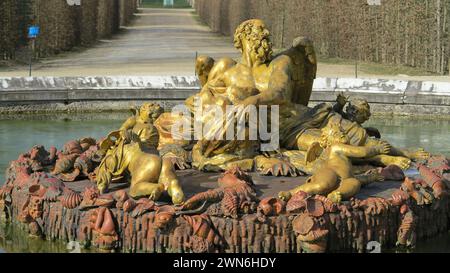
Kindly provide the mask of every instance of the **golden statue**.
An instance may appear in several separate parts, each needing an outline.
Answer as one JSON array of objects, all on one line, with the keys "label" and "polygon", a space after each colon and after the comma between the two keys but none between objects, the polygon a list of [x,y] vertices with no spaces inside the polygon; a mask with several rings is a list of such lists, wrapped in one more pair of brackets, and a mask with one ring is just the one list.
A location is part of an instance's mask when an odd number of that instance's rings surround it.
[{"label": "golden statue", "polygon": [[[243,54],[239,63],[229,58],[223,58],[217,61],[205,56],[201,56],[197,59],[196,70],[202,85],[201,92],[187,99],[186,104],[194,115],[195,109],[195,100],[199,101],[203,107],[204,113],[201,117],[197,117],[204,125],[214,113],[207,113],[207,105],[215,105],[224,109],[228,105],[242,106],[255,105],[277,105],[282,110],[280,114],[280,122],[289,122],[294,123],[300,119],[300,113],[309,110],[306,106],[312,89],[312,84],[315,77],[315,67],[316,63],[314,51],[311,42],[304,38],[295,40],[293,48],[274,57],[272,55],[272,48],[269,32],[261,20],[253,19],[242,23],[237,29],[234,36],[235,47]],[[270,156],[260,156],[258,141],[224,140],[199,140],[194,147],[192,157],[194,166],[204,170],[226,169],[232,166],[238,166],[245,170],[250,170],[256,167],[265,173],[270,174],[278,173],[282,175],[294,174],[295,170],[289,162],[281,158]],[[227,127],[220,124],[210,132],[218,135],[224,135]]]},{"label": "golden statue", "polygon": [[131,109],[134,115],[127,119],[122,125],[119,129],[121,138],[124,138],[129,129],[131,133],[139,137],[143,145],[149,149],[153,149],[158,146],[159,137],[158,132],[155,127],[154,123],[157,119],[164,111],[160,105],[151,103],[145,103],[139,108],[135,108]]},{"label": "golden statue", "polygon": [[[185,100],[187,115],[180,113],[164,113],[160,106],[148,103],[134,111],[135,115],[127,120],[117,132],[113,132],[101,145],[106,155],[98,170],[98,186],[103,192],[111,182],[125,177],[131,181],[130,195],[135,196],[149,196],[156,201],[163,191],[167,191],[176,205],[183,201],[184,196],[174,172],[174,167],[187,168],[191,159],[193,167],[205,171],[219,171],[237,167],[246,171],[257,170],[266,175],[296,176],[300,171],[311,174],[310,182],[296,189],[312,193],[330,194],[330,198],[336,201],[354,196],[362,184],[381,179],[376,177],[354,176],[352,163],[372,163],[384,166],[394,164],[404,169],[409,168],[411,160],[429,157],[428,153],[422,150],[412,151],[394,148],[383,140],[376,129],[361,126],[370,116],[370,107],[365,99],[352,99],[344,112],[347,98],[339,94],[336,104],[323,103],[311,108],[307,107],[317,69],[317,61],[312,43],[309,39],[301,37],[295,39],[290,49],[273,56],[270,34],[263,21],[254,18],[239,25],[234,34],[234,46],[243,54],[239,62],[229,58],[215,60],[207,56],[198,56],[195,69],[202,87],[201,91]],[[269,121],[265,126],[278,132],[277,147],[270,151],[262,150],[262,138],[250,139],[251,125],[255,123],[245,109],[260,106],[278,106],[279,128]],[[243,119],[245,139],[227,137],[228,129],[236,126],[236,121],[212,122],[219,109],[224,113],[229,106],[235,106],[233,114]],[[196,135],[196,123],[208,128],[200,138],[182,138]],[[173,130],[180,121],[186,122],[186,131]]]},{"label": "golden statue", "polygon": [[[292,171],[293,165],[302,171],[304,167],[302,158],[313,142],[318,142],[321,135],[321,129],[333,123],[339,123],[344,133],[349,139],[348,145],[370,147],[380,145],[380,139],[371,138],[377,133],[361,126],[370,116],[370,108],[366,107],[363,102],[355,100],[350,103],[345,114],[341,111],[347,101],[341,99],[342,106],[323,103],[311,108],[307,107],[311,93],[313,81],[315,77],[317,62],[312,43],[309,39],[301,37],[294,40],[292,48],[273,56],[270,34],[263,21],[255,19],[243,22],[236,30],[234,36],[234,46],[243,54],[239,63],[230,58],[223,58],[217,61],[207,56],[198,56],[196,68],[202,88],[200,92],[187,99],[185,103],[192,115],[188,118],[203,124],[208,123],[215,114],[215,110],[208,110],[208,106],[215,105],[223,110],[230,105],[245,107],[250,106],[279,106],[279,133],[281,150],[262,155],[259,146],[261,141],[239,140],[225,140],[226,129],[234,124],[216,124],[210,129],[209,134],[224,137],[218,140],[201,139],[194,144],[192,151],[193,166],[201,170],[224,170],[237,165],[244,170],[258,169],[265,174],[280,175],[291,175],[297,172]],[[388,154],[378,155],[359,160],[382,165],[396,164],[404,169],[409,167],[412,160],[430,156],[424,150],[410,151],[391,147]],[[163,124],[162,128],[165,133],[165,138],[160,140],[160,145],[175,144],[170,139],[170,127],[176,118],[167,113],[158,118],[157,123]],[[201,105],[202,115],[195,115],[197,105]]]},{"label": "golden statue", "polygon": [[[371,146],[357,146],[349,145],[349,140],[338,123],[330,123],[321,130],[320,143],[314,143],[308,152],[305,164],[309,173],[314,173],[304,184],[288,192],[280,192],[278,196],[282,199],[287,200],[294,194],[301,191],[312,194],[328,195],[329,199],[337,203],[343,199],[347,200],[359,192],[361,186],[373,182],[383,180],[382,176],[377,174],[363,175],[356,177],[353,175],[352,164],[350,158],[365,158],[389,153],[391,146],[386,142],[380,141],[379,144]],[[316,149],[320,149],[319,153]]]},{"label": "golden statue", "polygon": [[107,191],[110,184],[114,181],[124,179],[129,180],[131,184],[129,194],[134,198],[147,196],[153,200],[158,200],[165,190],[171,196],[173,204],[181,204],[184,200],[184,194],[178,180],[172,163],[169,158],[161,158],[157,150],[159,136],[156,127],[152,124],[161,114],[163,110],[158,104],[146,103],[139,109],[134,109],[135,115],[129,118],[121,127],[119,131],[111,132],[108,136],[100,145],[100,149],[106,153],[97,170],[96,176],[98,189],[102,192]]},{"label": "golden statue", "polygon": [[293,89],[292,102],[306,106],[308,105],[312,91],[313,84],[316,77],[317,67],[317,59],[312,41],[306,37],[296,37],[291,48],[279,54],[278,56],[284,55],[289,56],[295,69],[293,69],[292,74]]},{"label": "golden statue", "polygon": [[[366,100],[361,98],[356,98],[351,100],[345,112],[341,111],[346,102],[343,102],[342,95],[338,95],[337,102],[338,107],[325,103],[317,105],[318,108],[334,108],[326,117],[321,125],[315,128],[309,128],[302,131],[293,138],[289,138],[291,142],[284,145],[292,149],[296,149],[306,152],[314,142],[319,142],[321,135],[321,128],[327,127],[331,124],[340,124],[344,133],[349,139],[349,144],[356,146],[365,146],[369,147],[378,145],[386,140],[379,139],[381,136],[376,128],[365,128],[361,125],[371,117],[370,107]],[[386,166],[393,164],[405,169],[409,168],[412,160],[418,160],[430,157],[430,154],[421,148],[413,150],[401,149],[392,146],[388,154],[378,155],[354,160],[354,163],[369,163]],[[299,130],[293,130],[294,133]]]}]

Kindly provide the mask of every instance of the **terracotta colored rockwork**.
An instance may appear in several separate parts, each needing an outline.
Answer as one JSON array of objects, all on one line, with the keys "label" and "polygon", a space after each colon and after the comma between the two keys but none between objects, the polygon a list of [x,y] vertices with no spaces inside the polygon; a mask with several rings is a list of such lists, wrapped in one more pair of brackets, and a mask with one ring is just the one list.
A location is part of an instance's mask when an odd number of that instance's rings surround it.
[{"label": "terracotta colored rockwork", "polygon": [[219,188],[194,195],[183,207],[160,205],[146,198],[135,200],[128,195],[126,190],[119,190],[103,196],[95,187],[84,186],[79,189],[69,187],[62,181],[48,172],[55,166],[50,154],[38,146],[30,152],[13,161],[8,169],[6,184],[0,188],[0,211],[3,218],[22,222],[32,236],[37,236],[47,239],[76,240],[84,245],[108,251],[117,250],[128,252],[223,252],[260,253],[323,252],[348,251],[365,252],[368,241],[378,241],[384,249],[400,245],[412,247],[417,240],[449,231],[450,214],[445,175],[448,171],[446,159],[434,157],[419,167],[421,178],[406,178],[401,186],[387,199],[372,197],[361,200],[354,198],[347,202],[334,203],[326,197],[298,192],[286,203],[275,197],[258,199],[250,176],[236,168],[227,172],[218,179]]},{"label": "terracotta colored rockwork", "polygon": [[213,206],[212,208],[215,212],[214,215],[221,215],[228,217],[237,218],[239,213],[250,213],[255,212],[257,202],[256,194],[253,187],[253,182],[250,176],[237,168],[232,168],[224,173],[218,180],[219,188],[200,193],[187,200],[183,206],[184,209],[191,209],[196,207],[200,204],[205,202],[214,203],[220,202],[220,207]]},{"label": "terracotta colored rockwork", "polygon": [[70,209],[73,209],[77,207],[82,202],[83,198],[80,194],[72,190],[68,189],[64,192],[64,193],[60,200],[63,207]]},{"label": "terracotta colored rockwork", "polygon": [[57,154],[58,159],[52,172],[52,174],[67,182],[74,182],[77,178],[82,177],[92,178],[94,175],[94,168],[100,163],[101,157],[97,154],[98,150],[98,146],[95,139],[89,138],[82,138],[84,139],[70,141],[65,144],[62,151]]}]

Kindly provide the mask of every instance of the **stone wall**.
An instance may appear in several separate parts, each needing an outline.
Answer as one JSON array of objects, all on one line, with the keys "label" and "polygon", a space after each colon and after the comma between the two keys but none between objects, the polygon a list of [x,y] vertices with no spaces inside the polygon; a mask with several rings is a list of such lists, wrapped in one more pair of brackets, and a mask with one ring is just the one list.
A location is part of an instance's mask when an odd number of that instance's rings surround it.
[{"label": "stone wall", "polygon": [[[118,76],[116,77],[66,77],[0,78],[0,113],[35,112],[109,111],[126,110],[131,106],[146,101],[155,101],[167,108],[182,102],[187,98],[200,90],[198,79],[193,76],[176,76],[170,77],[158,76]],[[352,97],[362,97],[368,100],[375,114],[418,115],[434,115],[442,117],[450,117],[450,83],[446,82],[370,79],[339,78],[317,78],[314,83],[310,106],[324,101],[333,102],[340,91]]]}]

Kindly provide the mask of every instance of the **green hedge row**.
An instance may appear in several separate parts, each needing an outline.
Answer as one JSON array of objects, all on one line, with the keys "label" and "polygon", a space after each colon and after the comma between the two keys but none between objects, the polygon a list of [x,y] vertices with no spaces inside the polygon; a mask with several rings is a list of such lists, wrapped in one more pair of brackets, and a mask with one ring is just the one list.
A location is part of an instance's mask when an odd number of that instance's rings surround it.
[{"label": "green hedge row", "polygon": [[40,25],[41,33],[36,41],[36,56],[41,57],[56,54],[62,51],[69,50],[75,46],[86,46],[92,44],[100,38],[109,37],[119,29],[120,25],[127,25],[137,8],[137,0],[81,0],[81,6],[69,6],[66,0],[0,0],[0,60],[19,58],[22,51],[28,47],[27,29],[30,24]]},{"label": "green hedge row", "polygon": [[450,53],[450,0],[381,0],[381,6],[368,5],[368,0],[195,0],[195,7],[201,18],[215,31],[228,35],[232,35],[237,25],[244,20],[252,18],[259,18],[264,20],[271,29],[275,46],[280,47],[288,47],[295,36],[309,36],[315,43],[316,48],[319,54],[326,57],[334,57],[389,64],[411,66],[442,74],[448,73]]}]

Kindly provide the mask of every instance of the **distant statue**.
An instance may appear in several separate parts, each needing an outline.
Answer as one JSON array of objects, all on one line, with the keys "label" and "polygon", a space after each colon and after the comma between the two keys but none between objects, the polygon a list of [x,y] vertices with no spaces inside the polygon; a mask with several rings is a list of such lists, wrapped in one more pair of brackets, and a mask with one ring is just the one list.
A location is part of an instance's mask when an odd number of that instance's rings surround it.
[{"label": "distant statue", "polygon": [[163,4],[165,8],[166,7],[168,6],[173,7],[174,3],[174,0],[164,0]]}]

